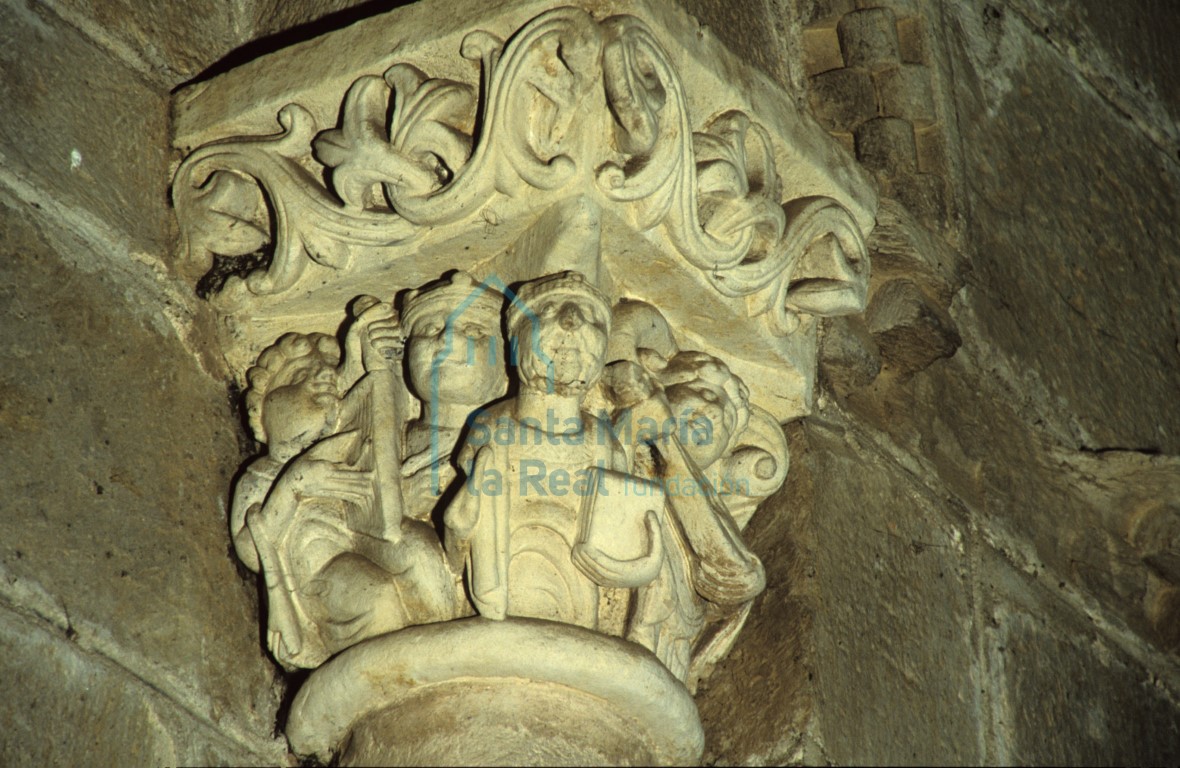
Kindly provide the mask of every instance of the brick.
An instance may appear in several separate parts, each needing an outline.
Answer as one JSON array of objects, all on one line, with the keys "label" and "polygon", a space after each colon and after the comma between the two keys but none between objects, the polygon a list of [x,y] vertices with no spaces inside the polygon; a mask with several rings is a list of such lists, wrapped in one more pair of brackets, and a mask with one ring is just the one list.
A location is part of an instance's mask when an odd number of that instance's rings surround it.
[{"label": "brick", "polygon": [[887,8],[873,8],[855,11],[844,16],[838,24],[841,47],[846,65],[852,67],[878,68],[897,64],[899,60],[899,45],[895,15]]},{"label": "brick", "polygon": [[902,118],[912,123],[916,129],[927,128],[936,122],[936,115],[930,69],[919,65],[906,64],[875,71],[873,78],[875,83],[882,116]]},{"label": "brick", "polygon": [[799,12],[802,20],[805,25],[833,26],[846,14],[856,9],[857,5],[856,0],[803,0],[799,4]]},{"label": "brick", "polygon": [[915,173],[917,164],[916,149],[913,127],[908,121],[897,118],[877,118],[861,125],[855,132],[858,159],[869,169],[893,175]]},{"label": "brick", "polygon": [[807,29],[803,32],[804,70],[807,75],[811,76],[842,68],[844,64],[839,44],[839,39],[834,28],[828,27]]},{"label": "brick", "polygon": [[926,25],[925,17],[920,16],[906,17],[898,20],[899,54],[902,62],[908,64],[929,64],[925,29]]},{"label": "brick", "polygon": [[861,70],[851,69],[837,69],[810,78],[809,100],[813,113],[822,125],[828,130],[850,132],[867,120],[873,119],[877,112],[874,89],[868,74]]}]

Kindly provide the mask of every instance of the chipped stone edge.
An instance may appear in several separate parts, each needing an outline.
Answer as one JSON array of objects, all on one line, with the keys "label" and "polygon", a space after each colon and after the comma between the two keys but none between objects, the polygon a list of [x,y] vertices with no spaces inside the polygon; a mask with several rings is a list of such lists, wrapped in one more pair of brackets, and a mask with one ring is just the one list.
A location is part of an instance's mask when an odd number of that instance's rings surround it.
[{"label": "chipped stone edge", "polygon": [[[0,153],[0,205],[6,205],[19,215],[24,215],[43,237],[53,245],[57,256],[69,266],[88,274],[102,273],[123,290],[128,308],[134,316],[159,335],[177,340],[186,352],[194,358],[206,374],[219,382],[227,377],[219,358],[212,355],[200,337],[198,318],[202,314],[197,298],[183,282],[171,276],[158,256],[133,247],[130,239],[87,210],[61,202],[45,192],[18,171]],[[34,209],[38,215],[30,217],[28,208]]]},{"label": "chipped stone edge", "polygon": [[43,631],[73,643],[80,651],[95,657],[102,663],[162,697],[211,733],[210,738],[252,754],[263,760],[278,763],[287,762],[288,750],[284,739],[260,739],[254,730],[227,718],[215,721],[195,703],[204,698],[170,671],[163,669],[160,664],[118,645],[100,625],[70,617],[68,608],[36,581],[14,575],[0,562],[0,610],[6,610]]}]

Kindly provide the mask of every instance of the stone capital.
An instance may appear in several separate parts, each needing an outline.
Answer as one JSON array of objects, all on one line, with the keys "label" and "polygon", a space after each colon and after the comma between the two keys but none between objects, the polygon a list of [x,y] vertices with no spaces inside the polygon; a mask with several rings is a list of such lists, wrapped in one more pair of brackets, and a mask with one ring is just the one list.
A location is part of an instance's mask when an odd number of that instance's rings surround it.
[{"label": "stone capital", "polygon": [[[419,744],[404,755],[382,736],[417,718],[413,701],[444,709],[483,685],[506,686],[504,718],[517,698],[556,763],[637,755],[654,762],[681,762],[700,754],[700,730],[689,692],[728,651],[767,579],[762,564],[742,541],[742,530],[761,502],[782,485],[789,462],[780,424],[808,414],[816,375],[816,318],[862,311],[869,279],[868,234],[876,218],[876,192],[854,161],[766,77],[746,66],[684,12],[660,0],[572,4],[426,0],[276,52],[179,92],[174,109],[175,145],[184,155],[172,184],[185,271],[220,312],[223,352],[243,384],[252,428],[268,450],[249,465],[235,488],[231,525],[235,547],[246,565],[266,574],[268,648],[284,667],[315,668],[288,727],[294,747],[326,759],[352,742],[351,760],[464,760],[525,746],[504,736],[484,696],[459,707],[482,712],[480,747]],[[584,709],[588,728],[575,739],[542,716],[549,707]],[[506,636],[538,648],[533,678],[496,644]],[[643,715],[652,722],[624,739],[625,720]],[[628,680],[604,680],[617,662],[631,670]],[[675,709],[670,728],[648,701]]]}]

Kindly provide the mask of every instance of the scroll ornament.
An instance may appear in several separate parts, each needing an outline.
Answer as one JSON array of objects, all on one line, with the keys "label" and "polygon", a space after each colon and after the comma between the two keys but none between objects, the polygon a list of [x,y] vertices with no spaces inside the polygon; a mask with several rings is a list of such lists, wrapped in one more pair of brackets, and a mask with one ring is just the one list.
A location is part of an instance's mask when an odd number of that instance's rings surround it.
[{"label": "scroll ornament", "polygon": [[430,77],[409,62],[357,80],[344,97],[340,127],[320,131],[310,111],[294,103],[280,110],[278,135],[227,139],[197,148],[179,167],[173,189],[186,260],[199,266],[261,252],[266,263],[245,275],[231,275],[214,299],[228,310],[256,296],[294,293],[312,262],[335,273],[347,272],[359,260],[379,261],[413,247],[437,227],[477,218],[490,203],[593,192],[603,206],[618,208],[641,232],[662,231],[675,251],[724,297],[747,297],[752,316],[767,316],[772,332],[785,334],[797,327],[799,312],[821,316],[846,312],[865,296],[868,260],[859,225],[835,199],[819,197],[784,200],[773,143],[767,131],[740,109],[725,111],[694,132],[682,81],[654,34],[635,16],[615,16],[598,22],[583,10],[567,7],[542,13],[506,41],[480,30],[464,38],[460,54],[479,63],[482,77],[478,85]]},{"label": "scroll ornament", "polygon": [[[562,754],[557,762],[604,761],[617,716],[636,726],[626,749],[657,763],[699,760],[703,737],[690,694],[731,649],[766,582],[765,569],[742,535],[761,503],[779,490],[788,472],[788,449],[779,421],[751,399],[751,381],[773,394],[777,385],[694,329],[669,320],[679,308],[631,295],[606,273],[613,244],[601,228],[575,267],[549,265],[570,251],[570,237],[529,223],[564,222],[561,211],[604,212],[677,263],[691,288],[750,328],[763,347],[789,358],[804,319],[862,310],[870,272],[864,235],[851,213],[833,197],[785,191],[780,166],[791,150],[741,108],[726,108],[694,123],[684,83],[656,34],[635,15],[599,19],[568,6],[540,14],[505,40],[483,30],[466,34],[458,54],[479,65],[479,83],[432,77],[413,61],[357,78],[343,96],[339,124],[325,129],[309,109],[290,103],[279,112],[280,134],[231,138],[198,147],[179,165],[173,188],[185,260],[208,273],[205,283],[217,308],[244,325],[257,305],[280,305],[282,318],[300,316],[301,302],[321,287],[314,318],[268,344],[245,375],[248,421],[263,450],[244,467],[233,489],[230,523],[236,554],[264,582],[267,649],[284,668],[315,670],[294,700],[286,731],[295,751],[328,760],[347,744],[349,762],[464,762],[482,760],[479,751],[448,750],[383,721],[453,705],[479,719],[490,711],[479,691],[510,689],[498,705],[546,727],[551,699],[582,713],[604,706],[584,735],[594,744]],[[435,264],[443,246],[487,222],[494,209],[519,216],[518,240]],[[486,265],[515,257],[525,278],[506,286]],[[322,295],[349,296],[359,276],[379,275],[353,301],[325,305]],[[612,270],[652,270],[637,258]],[[535,649],[527,666],[514,656],[516,647]],[[616,680],[595,664],[632,670]]]}]

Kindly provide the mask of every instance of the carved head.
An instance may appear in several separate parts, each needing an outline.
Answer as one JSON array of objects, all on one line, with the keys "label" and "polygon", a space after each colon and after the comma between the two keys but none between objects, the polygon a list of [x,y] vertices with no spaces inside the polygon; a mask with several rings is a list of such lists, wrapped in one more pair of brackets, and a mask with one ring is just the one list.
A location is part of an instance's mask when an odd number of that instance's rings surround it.
[{"label": "carved head", "polygon": [[330,432],[335,423],[341,394],[337,367],[340,361],[340,349],[334,337],[320,333],[305,334],[287,333],[263,352],[248,373],[249,388],[246,399],[250,425],[257,439],[267,445],[270,456],[284,461],[296,455]]},{"label": "carved head", "polygon": [[[437,395],[439,402],[480,405],[501,396],[507,387],[507,375],[500,347],[499,323],[504,301],[503,293],[475,281],[468,273],[457,272],[451,278],[412,292],[406,298],[401,318],[407,337],[407,362],[411,386],[418,397],[426,401]],[[439,375],[434,376],[435,366]]]},{"label": "carved head", "polygon": [[746,385],[720,359],[700,351],[682,351],[675,355],[659,375],[675,419],[686,422],[688,427],[682,432],[689,437],[684,448],[703,471],[732,449],[738,437],[745,429],[750,417],[749,394]]},{"label": "carved head", "polygon": [[579,273],[570,271],[528,282],[518,293],[517,300],[509,307],[508,330],[517,355],[518,373],[522,387],[543,392],[551,391],[564,396],[580,396],[596,382],[602,371],[610,325],[611,309],[608,300]]}]

